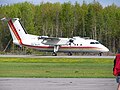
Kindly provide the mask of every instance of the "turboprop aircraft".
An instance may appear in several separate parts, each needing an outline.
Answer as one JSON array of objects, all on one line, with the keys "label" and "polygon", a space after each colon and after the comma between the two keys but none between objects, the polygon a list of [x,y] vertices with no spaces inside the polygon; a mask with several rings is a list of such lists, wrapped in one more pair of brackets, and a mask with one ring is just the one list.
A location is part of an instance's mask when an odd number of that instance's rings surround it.
[{"label": "turboprop aircraft", "polygon": [[15,18],[9,19],[3,18],[0,20],[7,20],[9,29],[13,39],[13,43],[20,46],[24,46],[30,48],[37,49],[41,51],[49,52],[53,52],[52,55],[57,56],[57,52],[65,52],[69,54],[67,55],[72,55],[73,52],[89,52],[100,53],[100,54],[104,52],[108,52],[109,50],[109,49],[100,43],[96,40],[84,38],[79,37],[67,38],[52,37],[44,36],[40,36],[28,34],[25,29],[22,25],[19,19],[20,18]]}]

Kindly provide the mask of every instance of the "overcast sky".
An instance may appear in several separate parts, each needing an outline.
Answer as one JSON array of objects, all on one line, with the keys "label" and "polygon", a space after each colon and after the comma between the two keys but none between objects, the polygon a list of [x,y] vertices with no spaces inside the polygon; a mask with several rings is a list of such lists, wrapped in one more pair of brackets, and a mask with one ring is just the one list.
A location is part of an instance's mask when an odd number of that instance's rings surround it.
[{"label": "overcast sky", "polygon": [[[58,2],[62,3],[70,1],[70,2],[74,4],[76,1],[80,3],[81,5],[83,1],[83,0],[4,0],[0,0],[0,6],[2,4],[6,5],[4,4],[11,4],[21,2],[27,1],[33,3],[34,4],[38,4],[42,2],[49,2],[53,3]],[[120,6],[120,0],[95,0],[97,1],[102,5],[105,7],[106,6],[113,4],[113,3],[117,5],[118,6]],[[93,2],[93,0],[84,0],[86,2],[87,4]]]}]

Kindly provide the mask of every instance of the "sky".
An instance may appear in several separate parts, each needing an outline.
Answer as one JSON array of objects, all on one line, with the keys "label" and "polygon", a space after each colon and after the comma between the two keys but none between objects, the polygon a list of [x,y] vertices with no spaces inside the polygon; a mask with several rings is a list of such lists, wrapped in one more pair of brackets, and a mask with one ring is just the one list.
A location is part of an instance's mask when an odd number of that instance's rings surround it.
[{"label": "sky", "polygon": [[[2,4],[3,5],[12,4],[16,3],[23,2],[27,1],[33,3],[34,4],[38,4],[42,2],[49,2],[53,3],[58,2],[62,3],[70,1],[70,2],[74,4],[76,1],[81,4],[83,3],[83,0],[4,0],[0,0],[0,6]],[[103,6],[105,7],[106,6],[113,4],[113,3],[120,7],[120,0],[95,0],[97,1]],[[84,0],[87,4],[88,4],[94,1],[92,0]]]}]

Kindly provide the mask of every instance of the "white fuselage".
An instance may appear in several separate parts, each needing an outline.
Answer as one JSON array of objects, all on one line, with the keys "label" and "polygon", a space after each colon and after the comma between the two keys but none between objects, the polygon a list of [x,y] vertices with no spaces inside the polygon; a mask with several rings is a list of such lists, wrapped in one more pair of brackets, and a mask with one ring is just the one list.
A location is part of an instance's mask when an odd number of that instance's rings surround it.
[{"label": "white fuselage", "polygon": [[[68,45],[63,45],[59,46],[59,50],[57,51],[62,52],[107,52],[109,51],[108,48],[107,48],[101,44],[97,41],[92,39],[86,39],[78,37],[73,37],[74,41],[75,42],[70,44],[72,45],[66,44]],[[24,46],[28,46],[26,47],[37,49],[41,51],[53,52],[54,50],[54,46],[52,45],[46,45],[42,43],[43,39],[38,39],[38,36],[32,35],[28,35],[28,39],[24,40],[22,40],[22,44],[20,45]],[[62,40],[64,39],[68,40],[67,39],[69,40],[69,38],[61,38]],[[17,42],[16,44],[18,44]]]}]

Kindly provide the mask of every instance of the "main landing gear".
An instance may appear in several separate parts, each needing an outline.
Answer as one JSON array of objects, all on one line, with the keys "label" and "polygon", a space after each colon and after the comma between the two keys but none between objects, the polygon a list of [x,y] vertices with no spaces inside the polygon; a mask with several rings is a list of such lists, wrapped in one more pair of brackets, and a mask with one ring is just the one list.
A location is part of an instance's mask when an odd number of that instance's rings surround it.
[{"label": "main landing gear", "polygon": [[57,54],[58,53],[54,52],[53,51],[52,56],[57,56]]},{"label": "main landing gear", "polygon": [[59,45],[55,45],[54,48],[54,52],[52,54],[53,56],[57,56],[57,52],[59,49]]},{"label": "main landing gear", "polygon": [[70,52],[68,52],[68,56],[72,56],[72,53]]},{"label": "main landing gear", "polygon": [[101,52],[97,55],[102,56],[102,52]]},{"label": "main landing gear", "polygon": [[[54,52],[53,51],[52,56],[57,56],[57,54],[58,53]],[[72,56],[72,53],[70,52],[68,52],[68,56]]]},{"label": "main landing gear", "polygon": [[[53,50],[52,56],[57,56],[57,52],[58,52],[60,46],[59,45],[55,45],[54,48],[54,52]],[[68,52],[68,56],[72,56],[72,52]]]}]

